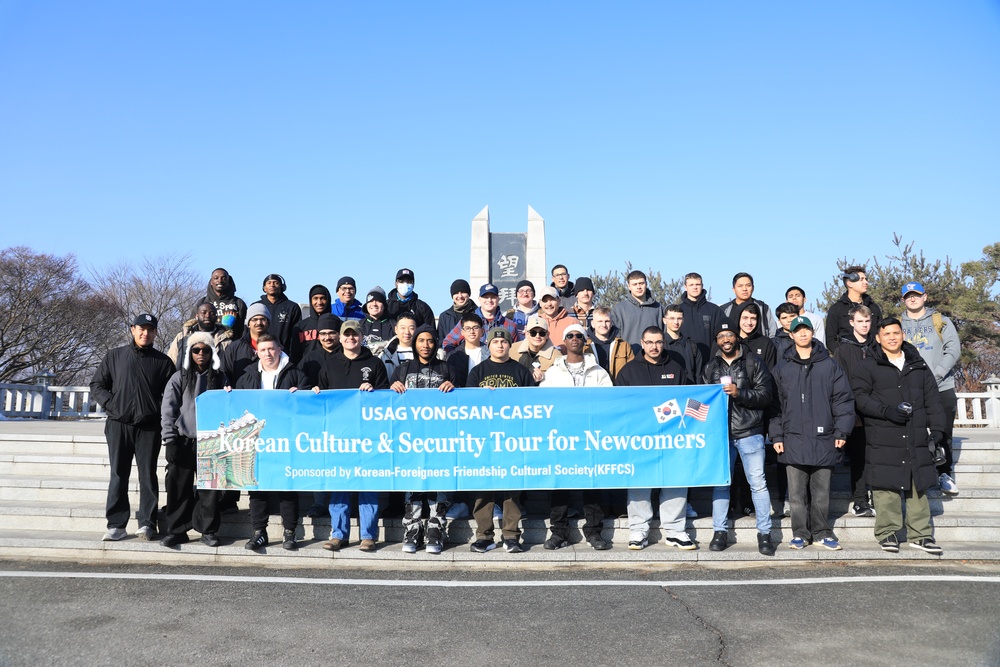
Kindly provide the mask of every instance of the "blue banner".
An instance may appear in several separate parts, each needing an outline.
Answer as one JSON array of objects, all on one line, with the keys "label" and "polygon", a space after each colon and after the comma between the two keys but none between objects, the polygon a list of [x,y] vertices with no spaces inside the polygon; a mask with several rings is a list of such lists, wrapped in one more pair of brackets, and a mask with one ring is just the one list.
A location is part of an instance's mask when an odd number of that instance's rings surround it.
[{"label": "blue banner", "polygon": [[447,394],[434,389],[412,389],[401,395],[391,391],[332,390],[323,392],[262,390],[208,391],[197,398],[198,438],[198,484],[199,488],[316,491],[424,491],[645,488],[729,485],[728,398],[717,384],[679,387],[457,389]]}]

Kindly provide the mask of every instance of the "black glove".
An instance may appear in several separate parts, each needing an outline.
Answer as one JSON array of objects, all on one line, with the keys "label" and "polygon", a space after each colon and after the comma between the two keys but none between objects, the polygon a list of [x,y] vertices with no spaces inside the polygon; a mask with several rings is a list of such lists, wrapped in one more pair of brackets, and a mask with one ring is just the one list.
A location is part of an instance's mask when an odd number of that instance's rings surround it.
[{"label": "black glove", "polygon": [[947,460],[945,449],[941,446],[944,440],[944,435],[942,432],[932,431],[930,435],[930,440],[929,447],[932,453],[932,464],[935,466],[940,466],[945,464]]},{"label": "black glove", "polygon": [[178,452],[179,448],[176,440],[169,440],[164,442],[165,450],[165,456],[167,463],[172,464],[176,463],[178,458]]},{"label": "black glove", "polygon": [[930,435],[930,439],[934,447],[938,447],[943,443],[944,439],[944,433],[937,431],[931,431]]},{"label": "black glove", "polygon": [[904,425],[910,420],[910,415],[904,412],[895,406],[888,406],[882,410],[884,418],[897,425]]}]

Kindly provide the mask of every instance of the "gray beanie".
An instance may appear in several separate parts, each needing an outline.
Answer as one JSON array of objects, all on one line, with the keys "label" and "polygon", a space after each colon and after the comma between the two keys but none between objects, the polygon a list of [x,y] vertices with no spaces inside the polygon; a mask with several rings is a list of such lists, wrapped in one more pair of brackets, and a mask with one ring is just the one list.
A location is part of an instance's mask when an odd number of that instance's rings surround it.
[{"label": "gray beanie", "polygon": [[264,316],[270,324],[272,318],[268,308],[262,302],[256,302],[249,306],[247,312],[245,323],[248,324],[253,317],[260,315]]}]

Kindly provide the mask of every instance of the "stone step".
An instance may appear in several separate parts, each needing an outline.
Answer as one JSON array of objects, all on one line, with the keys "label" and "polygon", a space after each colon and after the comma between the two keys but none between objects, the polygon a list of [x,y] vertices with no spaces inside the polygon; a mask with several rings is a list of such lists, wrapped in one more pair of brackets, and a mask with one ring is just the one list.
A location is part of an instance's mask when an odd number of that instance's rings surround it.
[{"label": "stone step", "polygon": [[[103,504],[89,503],[71,507],[55,502],[38,501],[21,503],[4,503],[0,510],[0,530],[37,530],[96,535],[103,533],[106,527]],[[1000,542],[1000,512],[982,512],[976,513],[950,512],[934,517],[935,533],[939,541]],[[861,542],[871,538],[875,519],[855,517],[851,515],[831,515],[838,538],[847,541]],[[219,535],[246,541],[252,534],[248,511],[244,510],[224,516]],[[330,531],[329,518],[302,517],[298,535],[311,539],[328,539]],[[522,520],[523,537],[527,542],[540,543],[546,540],[548,521],[540,517],[529,517]],[[474,522],[470,519],[456,519],[449,523],[448,538],[450,542],[465,543],[474,540]],[[604,536],[623,545],[629,541],[628,519],[620,517],[605,520]],[[740,542],[756,540],[756,525],[753,517],[743,517],[732,523],[731,538]],[[707,543],[713,532],[711,517],[688,520],[689,533],[693,539]],[[387,518],[380,521],[380,538],[392,542],[400,542],[404,534],[400,518]],[[789,539],[791,524],[790,518],[774,518],[772,532],[776,539]],[[570,521],[573,538],[582,541],[581,519]],[[275,532],[280,530],[281,521],[279,515],[272,515],[269,522]],[[661,540],[655,520],[650,532],[650,540]],[[352,534],[357,537],[357,521],[352,519]]]},{"label": "stone step", "polygon": [[[360,552],[355,541],[335,554],[322,549],[322,540],[303,540],[296,551],[285,551],[275,542],[257,554],[244,549],[242,540],[224,540],[221,546],[213,548],[200,544],[194,531],[188,535],[195,541],[172,549],[162,547],[156,542],[146,542],[131,536],[119,542],[102,542],[89,535],[70,534],[54,531],[0,529],[0,558],[27,560],[117,564],[263,566],[270,568],[305,568],[318,569],[367,567],[381,569],[396,567],[395,561],[405,561],[408,568],[433,569],[508,568],[521,564],[537,567],[634,567],[637,563],[649,567],[683,564],[741,561],[756,563],[823,561],[827,562],[880,561],[934,562],[941,561],[1000,561],[1000,549],[994,544],[978,542],[940,541],[944,556],[933,556],[903,545],[897,554],[884,553],[873,540],[843,541],[843,551],[831,551],[813,546],[798,551],[789,549],[785,543],[779,543],[775,557],[765,557],[757,553],[755,542],[740,541],[722,552],[710,552],[705,544],[697,551],[681,551],[658,543],[640,551],[630,551],[621,543],[615,543],[612,549],[598,552],[579,542],[561,550],[547,551],[538,544],[526,542],[527,551],[517,554],[507,554],[500,548],[486,554],[473,553],[464,545],[448,545],[439,555],[401,553],[399,544],[380,542],[374,553]],[[272,539],[280,539],[279,530],[273,527],[270,532]]]}]

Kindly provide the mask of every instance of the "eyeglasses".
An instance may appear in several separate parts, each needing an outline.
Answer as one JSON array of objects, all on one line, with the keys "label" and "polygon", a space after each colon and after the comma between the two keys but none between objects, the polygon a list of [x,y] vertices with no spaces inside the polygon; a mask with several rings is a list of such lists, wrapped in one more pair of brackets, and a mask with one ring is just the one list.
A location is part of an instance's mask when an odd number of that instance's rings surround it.
[{"label": "eyeglasses", "polygon": [[211,353],[211,348],[205,347],[195,347],[191,349],[192,354],[207,354]]},{"label": "eyeglasses", "polygon": [[465,332],[472,333],[481,329],[481,326],[477,325],[471,325],[473,326],[468,326],[461,328]]},{"label": "eyeglasses", "polygon": [[661,346],[665,345],[663,340],[650,341],[645,340],[641,341],[643,345],[653,346],[654,347]]},{"label": "eyeglasses", "polygon": [[530,337],[543,337],[547,335],[547,332],[544,330],[538,329],[534,329],[528,332]]},{"label": "eyeglasses", "polygon": [[560,272],[562,273],[555,273],[551,275],[554,277],[567,277],[569,273],[565,272]]},{"label": "eyeglasses", "polygon": [[267,323],[268,321],[266,317],[262,316],[254,316],[248,321],[251,323]]},{"label": "eyeglasses", "polygon": [[570,333],[564,335],[564,340],[576,339],[581,340],[585,339],[585,335],[578,333]]}]

